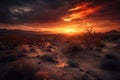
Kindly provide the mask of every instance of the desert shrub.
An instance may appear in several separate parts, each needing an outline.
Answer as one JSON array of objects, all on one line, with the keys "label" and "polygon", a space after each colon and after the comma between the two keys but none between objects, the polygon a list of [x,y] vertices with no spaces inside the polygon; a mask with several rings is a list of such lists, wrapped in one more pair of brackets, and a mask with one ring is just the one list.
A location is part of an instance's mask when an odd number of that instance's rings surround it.
[{"label": "desert shrub", "polygon": [[9,55],[5,55],[1,57],[0,58],[0,63],[4,63],[14,61],[18,59],[17,55],[15,54],[7,54]]},{"label": "desert shrub", "polygon": [[76,53],[83,50],[79,45],[74,45],[70,47],[70,52],[72,53]]},{"label": "desert shrub", "polygon": [[113,47],[118,50],[120,49],[120,43],[117,43],[117,46]]},{"label": "desert shrub", "polygon": [[30,52],[35,52],[36,51],[33,47],[32,49],[31,47]]},{"label": "desert shrub", "polygon": [[96,47],[104,48],[105,46],[105,44],[101,42],[95,46],[98,46]]},{"label": "desert shrub", "polygon": [[18,53],[18,57],[21,58],[26,56],[26,54],[24,53]]},{"label": "desert shrub", "polygon": [[9,71],[4,77],[3,80],[11,80],[9,79],[14,80],[31,80],[33,76],[38,70],[39,69],[32,64],[28,62],[22,61],[17,61],[12,69],[10,70]]},{"label": "desert shrub", "polygon": [[46,49],[47,52],[52,52],[52,50],[50,49]]},{"label": "desert shrub", "polygon": [[52,48],[51,44],[50,46],[47,46],[47,48]]},{"label": "desert shrub", "polygon": [[117,55],[115,54],[106,54],[104,57],[104,59],[108,59],[117,60],[119,59]]},{"label": "desert shrub", "polygon": [[94,76],[97,74],[95,72],[91,70],[87,70],[86,73]]},{"label": "desert shrub", "polygon": [[87,74],[85,74],[81,77],[82,78],[78,80],[104,80],[102,79],[97,75],[95,74],[96,75]]},{"label": "desert shrub", "polygon": [[17,54],[19,58],[24,57],[25,57],[27,52],[29,52],[25,49],[21,49],[23,50],[17,51]]},{"label": "desert shrub", "polygon": [[29,50],[23,49],[18,52],[20,53],[28,53],[28,51]]},{"label": "desert shrub", "polygon": [[51,78],[47,72],[40,72],[36,74],[34,78],[36,79],[34,80],[50,80]]},{"label": "desert shrub", "polygon": [[79,66],[79,64],[71,60],[70,60],[66,63],[68,63],[69,67],[78,68]]},{"label": "desert shrub", "polygon": [[98,75],[97,73],[91,70],[87,70],[86,73],[87,74],[92,76],[96,79],[94,80],[102,80]]},{"label": "desert shrub", "polygon": [[29,45],[29,47],[32,47],[32,45]]},{"label": "desert shrub", "polygon": [[101,68],[107,70],[116,71],[120,71],[120,60],[118,56],[114,54],[106,54],[104,57],[104,58],[101,63]]},{"label": "desert shrub", "polygon": [[84,46],[86,50],[90,50],[95,49],[93,48],[100,44],[101,40],[99,36],[97,36],[99,35],[94,32],[92,27],[90,27],[86,29],[82,36],[81,42]]},{"label": "desert shrub", "polygon": [[42,60],[54,63],[58,63],[57,62],[53,57],[52,55],[43,55],[45,56],[41,56],[40,59],[42,59]]},{"label": "desert shrub", "polygon": [[99,52],[102,52],[102,49],[98,47],[95,49],[95,50]]},{"label": "desert shrub", "polygon": [[38,72],[34,75],[34,76],[32,80],[61,80],[60,77],[57,76],[55,72],[54,74],[52,73],[40,71]]},{"label": "desert shrub", "polygon": [[6,42],[1,44],[0,45],[0,51],[5,50],[11,50],[15,48],[15,47],[17,47],[12,44]]},{"label": "desert shrub", "polygon": [[91,80],[91,78],[87,75],[83,75],[81,78],[81,80]]},{"label": "desert shrub", "polygon": [[68,56],[74,56],[79,53],[84,51],[84,50],[79,44],[75,45],[77,44],[73,45],[75,44],[72,45],[65,48],[64,49],[63,53]]}]

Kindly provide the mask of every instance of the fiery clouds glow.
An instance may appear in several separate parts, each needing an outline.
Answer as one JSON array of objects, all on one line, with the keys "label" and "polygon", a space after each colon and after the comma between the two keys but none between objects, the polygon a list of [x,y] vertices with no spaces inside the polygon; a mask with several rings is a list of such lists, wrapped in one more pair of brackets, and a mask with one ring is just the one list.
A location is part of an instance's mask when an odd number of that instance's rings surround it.
[{"label": "fiery clouds glow", "polygon": [[[60,33],[64,32],[68,33],[72,32],[81,32],[81,30],[92,25],[93,27],[94,25],[95,30],[100,31],[107,31],[112,29],[116,29],[117,30],[120,26],[119,27],[120,23],[120,11],[118,10],[120,7],[119,2],[120,4],[120,0],[10,0],[0,0],[0,28],[14,29],[18,29],[30,31],[34,31],[51,32]],[[3,26],[6,25],[8,26]],[[3,24],[5,25],[2,25]]]},{"label": "fiery clouds glow", "polygon": [[75,7],[68,10],[69,12],[67,13],[70,13],[63,17],[63,19],[64,21],[69,22],[73,20],[79,19],[83,19],[89,15],[93,14],[100,10],[100,9],[104,7],[100,5],[101,6],[89,7],[90,3],[83,3],[85,4],[75,6]]}]

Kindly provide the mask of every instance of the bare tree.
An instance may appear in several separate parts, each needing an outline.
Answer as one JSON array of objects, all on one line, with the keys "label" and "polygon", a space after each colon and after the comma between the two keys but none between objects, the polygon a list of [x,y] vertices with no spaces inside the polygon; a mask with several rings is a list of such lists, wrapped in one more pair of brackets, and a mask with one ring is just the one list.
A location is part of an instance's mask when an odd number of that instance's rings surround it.
[{"label": "bare tree", "polygon": [[83,33],[82,41],[82,45],[83,44],[86,50],[88,50],[92,49],[94,45],[96,42],[96,38],[95,34],[96,34],[94,30],[93,32],[93,27],[90,27],[84,30],[86,31]]}]

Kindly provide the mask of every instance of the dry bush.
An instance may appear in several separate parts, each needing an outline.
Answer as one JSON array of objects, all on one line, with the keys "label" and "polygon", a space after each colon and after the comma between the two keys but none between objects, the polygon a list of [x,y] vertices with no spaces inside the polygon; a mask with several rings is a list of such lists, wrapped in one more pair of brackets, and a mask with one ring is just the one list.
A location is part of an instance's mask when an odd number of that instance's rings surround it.
[{"label": "dry bush", "polygon": [[51,80],[51,78],[47,72],[38,72],[40,73],[36,73],[34,77],[35,80]]},{"label": "dry bush", "polygon": [[5,54],[0,57],[0,63],[3,63],[15,61],[18,59],[17,53],[12,54],[14,53],[10,54]]},{"label": "dry bush", "polygon": [[102,69],[114,71],[120,71],[120,57],[119,59],[118,55],[114,54],[106,54],[104,57],[103,61],[101,62],[101,66],[100,66]]},{"label": "dry bush", "polygon": [[92,49],[99,44],[101,40],[100,40],[95,32],[94,32],[92,27],[88,28],[87,28],[83,34],[81,42],[84,46],[86,50],[88,50]]},{"label": "dry bush", "polygon": [[9,79],[14,80],[32,80],[33,75],[38,71],[38,68],[34,66],[34,65],[29,62],[23,61],[25,60],[22,60],[18,61],[15,63],[13,68],[4,76],[3,80],[11,80]]},{"label": "dry bush", "polygon": [[118,41],[117,46],[113,47],[117,50],[119,50],[120,48],[120,43]]},{"label": "dry bush", "polygon": [[91,71],[87,71],[86,74],[85,74],[81,77],[82,78],[78,80],[103,80],[103,79],[99,77],[96,73],[96,72]]},{"label": "dry bush", "polygon": [[30,52],[36,52],[36,51],[33,47],[32,49],[31,47]]},{"label": "dry bush", "polygon": [[95,50],[99,52],[102,52],[102,48],[98,47],[95,49]]},{"label": "dry bush", "polygon": [[97,43],[96,46],[97,47],[104,48],[106,46],[104,42],[102,41],[101,41]]},{"label": "dry bush", "polygon": [[41,56],[40,59],[42,59],[42,60],[54,63],[58,63],[57,62],[54,58],[54,56],[50,55],[43,55],[45,56]]},{"label": "dry bush", "polygon": [[16,54],[18,55],[18,58],[26,57],[26,53],[29,52],[24,49],[20,51],[19,50]]},{"label": "dry bush", "polygon": [[79,45],[81,44],[72,44],[72,45],[65,47],[63,50],[64,55],[69,56],[75,56],[84,51],[84,49]]},{"label": "dry bush", "polygon": [[107,54],[103,57],[106,59],[118,60],[119,59],[117,55],[115,54]]},{"label": "dry bush", "polygon": [[78,68],[79,66],[79,64],[71,60],[70,60],[66,63],[70,66],[68,67]]},{"label": "dry bush", "polygon": [[34,76],[32,80],[63,80],[59,78],[62,78],[56,74],[58,73],[52,73],[41,71],[39,72],[37,72]]}]

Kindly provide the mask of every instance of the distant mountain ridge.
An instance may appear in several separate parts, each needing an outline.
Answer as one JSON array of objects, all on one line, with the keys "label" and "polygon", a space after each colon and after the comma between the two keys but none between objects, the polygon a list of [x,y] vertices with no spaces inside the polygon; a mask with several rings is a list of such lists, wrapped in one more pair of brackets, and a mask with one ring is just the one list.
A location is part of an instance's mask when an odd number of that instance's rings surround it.
[{"label": "distant mountain ridge", "polygon": [[120,33],[120,31],[116,30],[112,30],[107,32],[105,33]]},{"label": "distant mountain ridge", "polygon": [[[5,35],[12,34],[16,34],[17,35],[18,34],[23,35],[27,34],[28,35],[32,34],[30,35],[34,35],[47,34],[51,34],[49,33],[42,32],[28,31],[16,29],[12,30],[13,29],[0,29],[0,35]],[[102,34],[120,34],[120,31],[116,30],[112,30],[104,33]],[[53,35],[55,35],[54,33]]]},{"label": "distant mountain ridge", "polygon": [[29,31],[27,31],[16,29],[12,30],[6,29],[0,29],[0,35],[3,34],[42,34],[42,32]]}]

